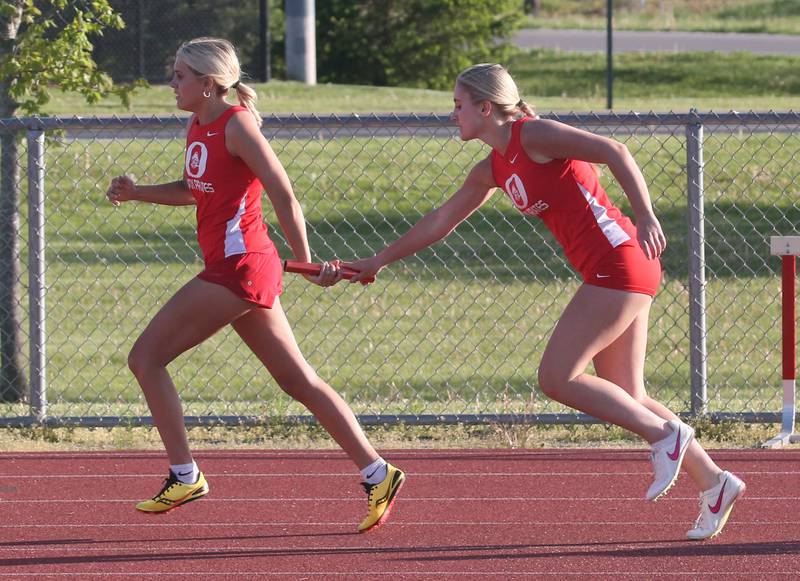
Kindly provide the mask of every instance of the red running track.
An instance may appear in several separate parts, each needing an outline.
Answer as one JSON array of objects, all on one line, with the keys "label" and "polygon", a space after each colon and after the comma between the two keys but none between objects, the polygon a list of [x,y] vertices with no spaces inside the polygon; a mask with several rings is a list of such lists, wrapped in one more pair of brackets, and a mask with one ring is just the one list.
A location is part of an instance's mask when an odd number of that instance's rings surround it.
[{"label": "red running track", "polygon": [[800,450],[760,451],[713,451],[715,460],[747,481],[747,495],[737,503],[724,533],[709,542],[683,540],[697,513],[697,493],[686,473],[666,497],[654,504],[642,499],[652,475],[646,450],[535,450],[433,451],[391,451],[384,456],[407,472],[408,478],[387,525],[364,536],[354,533],[367,508],[356,470],[342,453],[325,451],[199,452],[196,457],[210,482],[211,494],[166,515],[152,516],[135,511],[132,504],[157,492],[166,472],[165,458],[160,453],[41,453],[0,455],[0,579],[96,578],[395,579],[602,579],[797,579],[800,575]]}]

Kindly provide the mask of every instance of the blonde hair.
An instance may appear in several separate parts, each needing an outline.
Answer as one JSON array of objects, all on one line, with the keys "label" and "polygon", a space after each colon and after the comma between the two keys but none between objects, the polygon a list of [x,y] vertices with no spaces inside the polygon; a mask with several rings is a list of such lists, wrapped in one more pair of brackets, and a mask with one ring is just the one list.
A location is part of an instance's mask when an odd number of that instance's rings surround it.
[{"label": "blonde hair", "polygon": [[209,76],[216,84],[218,94],[223,95],[232,89],[236,91],[240,104],[248,109],[260,127],[262,123],[262,119],[255,106],[257,95],[253,89],[241,81],[242,75],[238,58],[234,46],[228,41],[223,39],[207,37],[199,37],[183,43],[179,48],[176,54],[176,60],[181,60],[199,76]]},{"label": "blonde hair", "polygon": [[536,117],[533,108],[521,98],[516,84],[511,76],[505,68],[499,64],[484,63],[471,66],[460,73],[456,81],[471,97],[476,104],[482,101],[490,101],[496,106],[500,113],[508,117],[517,117],[520,113],[526,116]]}]

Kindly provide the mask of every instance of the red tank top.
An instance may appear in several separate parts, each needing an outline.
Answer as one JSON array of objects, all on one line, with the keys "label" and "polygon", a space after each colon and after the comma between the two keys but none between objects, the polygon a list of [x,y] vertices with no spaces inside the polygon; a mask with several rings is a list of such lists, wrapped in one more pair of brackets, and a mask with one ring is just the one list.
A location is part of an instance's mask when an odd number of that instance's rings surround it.
[{"label": "red tank top", "polygon": [[210,124],[200,125],[198,117],[193,118],[188,132],[185,157],[184,180],[196,201],[197,237],[206,264],[219,261],[230,256],[250,252],[265,252],[271,250],[273,246],[263,219],[261,202],[262,184],[242,159],[231,155],[225,145],[225,128],[231,116],[240,111],[248,111],[244,106],[232,106]]},{"label": "red tank top", "polygon": [[579,273],[586,273],[610,250],[622,245],[635,245],[636,229],[632,222],[613,205],[599,182],[595,169],[587,162],[569,159],[554,159],[547,163],[537,163],[530,159],[522,147],[520,134],[524,123],[532,118],[524,118],[513,122],[511,139],[504,156],[494,149],[490,155],[494,181],[509,197],[520,212],[541,218],[564,250],[568,260]]}]

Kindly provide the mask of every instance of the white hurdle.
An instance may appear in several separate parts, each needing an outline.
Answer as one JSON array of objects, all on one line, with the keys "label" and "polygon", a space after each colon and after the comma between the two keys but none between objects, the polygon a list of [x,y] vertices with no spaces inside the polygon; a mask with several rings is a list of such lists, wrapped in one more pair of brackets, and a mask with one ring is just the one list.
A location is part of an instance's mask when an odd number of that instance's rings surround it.
[{"label": "white hurdle", "polygon": [[795,433],[796,395],[796,315],[795,311],[796,299],[796,258],[800,253],[800,236],[773,236],[770,240],[771,255],[781,256],[782,262],[782,356],[783,402],[781,433],[764,443],[764,447],[779,447],[786,444],[800,441],[800,435]]}]

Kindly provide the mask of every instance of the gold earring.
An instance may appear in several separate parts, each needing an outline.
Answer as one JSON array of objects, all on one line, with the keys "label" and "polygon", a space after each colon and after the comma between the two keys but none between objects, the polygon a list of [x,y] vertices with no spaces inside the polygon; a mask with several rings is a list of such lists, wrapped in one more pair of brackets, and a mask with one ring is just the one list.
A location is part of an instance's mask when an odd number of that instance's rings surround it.
[{"label": "gold earring", "polygon": [[203,92],[203,96],[206,98],[210,98],[211,94],[211,92],[206,90],[204,91]]}]

